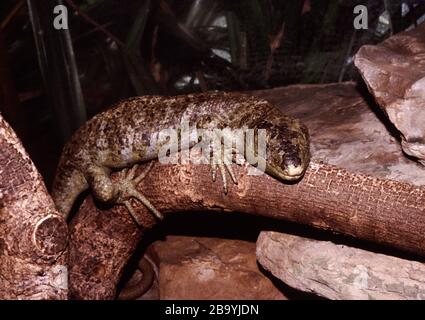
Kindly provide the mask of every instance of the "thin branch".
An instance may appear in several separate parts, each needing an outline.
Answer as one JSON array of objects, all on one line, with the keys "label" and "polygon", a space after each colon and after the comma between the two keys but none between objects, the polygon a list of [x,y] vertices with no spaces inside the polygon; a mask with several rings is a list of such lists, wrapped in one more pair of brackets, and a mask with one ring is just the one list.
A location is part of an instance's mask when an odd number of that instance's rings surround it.
[{"label": "thin branch", "polygon": [[11,11],[0,24],[0,30],[4,30],[8,25],[12,19],[13,19],[23,6],[25,1],[23,0],[20,1],[20,2],[15,5]]},{"label": "thin branch", "polygon": [[68,5],[72,7],[73,10],[77,13],[87,22],[93,25],[94,26],[100,31],[117,43],[120,47],[125,47],[125,44],[114,35],[110,32],[104,27],[97,22],[87,14],[81,11],[79,7],[71,0],[64,0]]},{"label": "thin branch", "polygon": [[[76,42],[90,35],[99,31],[100,31],[98,27],[96,27],[84,33],[73,38],[73,42]],[[108,22],[104,24],[102,26],[103,28],[113,25],[113,22]]]}]

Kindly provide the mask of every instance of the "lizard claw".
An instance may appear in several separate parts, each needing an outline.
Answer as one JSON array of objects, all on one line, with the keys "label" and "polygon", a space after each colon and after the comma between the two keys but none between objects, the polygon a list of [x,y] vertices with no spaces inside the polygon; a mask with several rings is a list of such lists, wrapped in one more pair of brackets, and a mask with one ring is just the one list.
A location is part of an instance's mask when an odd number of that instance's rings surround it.
[{"label": "lizard claw", "polygon": [[227,171],[229,174],[233,182],[233,183],[237,185],[238,183],[237,179],[233,171],[231,164],[227,163],[224,164],[224,165],[227,170]]},{"label": "lizard claw", "polygon": [[158,219],[162,220],[163,216],[151,203],[146,197],[137,190],[137,186],[146,176],[152,167],[153,163],[154,162],[150,162],[145,170],[139,175],[135,177],[138,165],[134,165],[130,170],[126,169],[120,172],[119,176],[120,180],[116,182],[116,187],[118,190],[118,198],[115,203],[123,204],[127,209],[131,215],[139,225],[142,225],[142,221],[140,215],[136,214],[136,213],[130,202],[130,198],[134,198],[141,202],[144,206],[148,208]]},{"label": "lizard claw", "polygon": [[227,182],[226,171],[228,172],[234,184],[238,185],[237,179],[235,175],[231,166],[232,163],[231,158],[227,157],[225,159],[225,155],[222,154],[221,156],[217,158],[211,157],[211,161],[210,166],[211,164],[212,179],[214,183],[216,181],[216,177],[217,167],[220,171],[220,174],[222,178],[223,188],[224,194],[227,194],[228,190],[228,186]]},{"label": "lizard claw", "polygon": [[129,169],[131,170],[126,170],[127,174],[127,178],[130,179],[134,179],[138,166],[139,167],[137,163],[136,165],[135,165],[131,168]]},{"label": "lizard claw", "polygon": [[219,163],[218,166],[220,170],[221,178],[222,176],[223,188],[224,194],[227,194],[228,191],[227,186],[227,180],[225,170],[224,164],[223,163]]},{"label": "lizard claw", "polygon": [[[141,181],[142,180],[146,177],[147,174],[151,169],[153,165],[153,162],[151,161],[146,168],[139,176],[134,179],[135,184],[138,185]],[[139,165],[135,165],[135,167],[137,166]]]},{"label": "lizard claw", "polygon": [[212,179],[214,183],[216,181],[216,177],[217,165],[214,161],[215,160],[211,159],[211,165],[210,163],[211,167]]}]

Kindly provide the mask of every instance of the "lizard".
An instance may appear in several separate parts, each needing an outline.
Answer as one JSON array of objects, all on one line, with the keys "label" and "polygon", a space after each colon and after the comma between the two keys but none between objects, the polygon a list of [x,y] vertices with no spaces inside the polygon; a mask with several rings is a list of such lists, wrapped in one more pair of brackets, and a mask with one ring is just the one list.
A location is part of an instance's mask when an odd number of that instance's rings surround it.
[{"label": "lizard", "polygon": [[[162,219],[162,215],[143,194],[136,190],[137,185],[143,180],[150,168],[153,160],[158,159],[158,152],[163,145],[151,137],[162,130],[173,129],[178,130],[181,123],[185,121],[199,129],[211,130],[227,128],[236,129],[245,128],[266,129],[266,146],[265,173],[281,181],[290,181],[299,180],[307,169],[310,157],[308,129],[298,120],[285,115],[276,107],[265,100],[241,93],[209,92],[175,96],[144,96],[131,98],[121,101],[109,109],[96,115],[79,129],[64,146],[57,169],[52,190],[52,196],[58,210],[67,218],[77,197],[85,190],[90,189],[97,200],[107,203],[124,205],[139,225],[142,223],[129,202],[132,197],[144,204],[158,219]],[[219,161],[211,161],[213,182],[218,168],[222,178],[224,193],[227,193],[226,171],[236,185],[237,180],[232,170],[230,163],[219,156]],[[137,164],[150,162],[147,169],[136,176]],[[111,172],[121,170],[118,180],[112,181],[110,177]],[[239,153],[243,156],[245,151],[232,147],[232,153]],[[193,141],[184,145],[191,149],[194,145]]]}]

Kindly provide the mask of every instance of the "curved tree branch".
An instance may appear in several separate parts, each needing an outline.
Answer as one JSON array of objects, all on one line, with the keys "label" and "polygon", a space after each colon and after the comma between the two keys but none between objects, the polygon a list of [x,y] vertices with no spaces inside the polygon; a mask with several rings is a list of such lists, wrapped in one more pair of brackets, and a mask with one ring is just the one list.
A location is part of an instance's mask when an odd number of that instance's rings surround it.
[{"label": "curved tree branch", "polygon": [[0,300],[5,299],[66,299],[68,294],[67,271],[64,255],[68,239],[68,233],[66,222],[56,209],[41,177],[13,130],[0,115]]},{"label": "curved tree branch", "polygon": [[[156,163],[148,175],[139,186],[139,190],[166,216],[178,212],[196,212],[203,211],[226,212],[238,212],[287,220],[356,237],[418,254],[425,255],[425,205],[424,201],[425,189],[405,183],[352,173],[334,166],[313,162],[302,181],[297,184],[284,184],[266,175],[256,176],[248,176],[246,168],[234,166],[235,172],[239,178],[239,185],[231,185],[227,195],[223,194],[221,182],[212,183],[209,167],[205,165],[161,165]],[[70,261],[70,291],[74,298],[87,299],[111,299],[115,297],[115,289],[128,259],[134,251],[143,233],[143,229],[139,229],[124,207],[119,206],[109,209],[97,209],[89,196],[81,206],[71,225]],[[134,201],[133,206],[146,216],[144,228],[151,228],[156,223],[146,210]]]}]

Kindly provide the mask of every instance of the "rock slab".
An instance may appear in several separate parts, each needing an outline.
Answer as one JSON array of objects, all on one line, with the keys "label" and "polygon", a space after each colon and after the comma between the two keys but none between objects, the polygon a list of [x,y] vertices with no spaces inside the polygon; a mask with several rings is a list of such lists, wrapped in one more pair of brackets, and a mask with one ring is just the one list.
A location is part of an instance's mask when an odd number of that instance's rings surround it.
[{"label": "rock slab", "polygon": [[274,232],[262,232],[257,241],[257,257],[260,264],[278,278],[292,287],[306,292],[310,292],[326,298],[342,300],[365,299],[371,300],[376,299],[425,300],[425,264],[395,257],[337,244],[331,242],[314,240],[292,235]]},{"label": "rock slab", "polygon": [[355,57],[355,64],[371,93],[389,119],[400,132],[402,147],[407,154],[416,158],[425,165],[425,109],[425,22],[415,29],[397,34],[377,45],[366,45],[360,48]]}]

